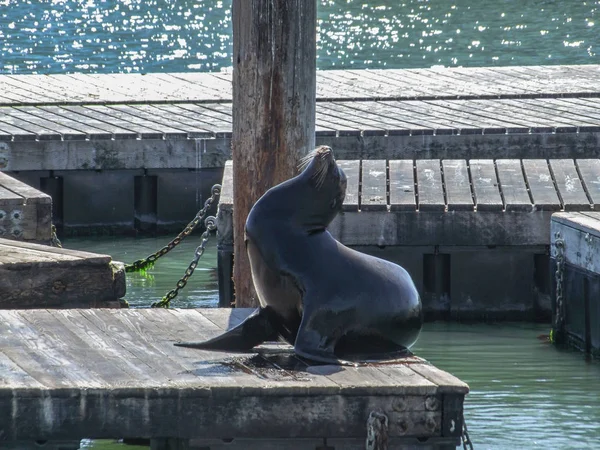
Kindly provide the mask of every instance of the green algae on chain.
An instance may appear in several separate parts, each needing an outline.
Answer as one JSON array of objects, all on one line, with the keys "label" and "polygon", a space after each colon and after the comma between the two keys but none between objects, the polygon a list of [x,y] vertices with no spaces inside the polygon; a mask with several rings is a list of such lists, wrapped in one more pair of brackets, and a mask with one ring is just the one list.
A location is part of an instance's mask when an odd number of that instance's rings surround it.
[{"label": "green algae on chain", "polygon": [[151,270],[154,266],[156,260],[168,253],[180,243],[184,239],[192,233],[197,226],[205,217],[210,207],[213,203],[220,195],[221,189],[221,185],[217,184],[211,188],[211,196],[206,201],[202,209],[198,211],[198,212],[194,218],[173,240],[156,252],[146,257],[146,258],[137,260],[130,264],[125,264],[125,272],[129,273],[138,272],[144,276],[148,270]]}]

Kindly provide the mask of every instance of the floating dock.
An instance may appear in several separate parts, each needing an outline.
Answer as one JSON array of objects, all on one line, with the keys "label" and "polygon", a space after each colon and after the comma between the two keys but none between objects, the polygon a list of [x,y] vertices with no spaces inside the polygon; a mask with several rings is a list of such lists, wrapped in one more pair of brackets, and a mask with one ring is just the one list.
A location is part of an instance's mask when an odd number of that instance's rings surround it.
[{"label": "floating dock", "polygon": [[[110,256],[53,247],[49,246],[4,239],[0,239],[0,309],[62,308],[85,307],[120,307],[122,298],[126,292],[124,265],[113,261]],[[0,336],[0,349],[2,345]]]},{"label": "floating dock", "polygon": [[[549,257],[551,214],[560,211],[589,211],[600,207],[600,159],[481,159],[405,160],[337,160],[347,175],[347,189],[343,210],[327,229],[342,243],[402,264],[412,276],[423,299],[426,314],[433,318],[513,320],[543,320],[551,317]],[[225,166],[218,216],[218,255],[221,306],[233,302],[231,281],[233,237],[232,224],[233,182],[232,165],[230,161]]]},{"label": "floating dock", "polygon": [[566,344],[577,348],[600,359],[600,212],[574,213],[557,213],[552,216],[551,238],[552,243],[553,303],[555,340],[560,344]]},{"label": "floating dock", "polygon": [[[211,186],[220,181],[225,161],[231,158],[231,75],[226,73],[173,73],[169,74],[45,75],[0,75],[0,170],[8,171],[25,182],[52,195],[55,205],[54,223],[68,232],[98,231],[104,227],[112,231],[175,229],[187,223],[210,194]],[[556,66],[380,70],[347,70],[317,71],[316,142],[333,147],[338,159],[530,159],[600,158],[600,65]],[[94,209],[80,207],[94,197]]]},{"label": "floating dock", "polygon": [[463,401],[469,386],[416,356],[386,364],[372,364],[355,367],[312,364],[294,356],[289,346],[275,345],[265,346],[260,354],[229,354],[174,347],[173,342],[205,339],[236,325],[249,314],[249,310],[227,309],[167,310],[163,309],[113,310],[60,310],[0,311],[0,431],[0,447],[35,446],[35,441],[62,442],[60,448],[78,448],[81,438],[150,438],[155,448],[248,449],[314,449],[365,448],[368,418],[372,412],[386,418],[389,449],[407,445],[414,449],[443,450],[457,447],[462,430]]}]

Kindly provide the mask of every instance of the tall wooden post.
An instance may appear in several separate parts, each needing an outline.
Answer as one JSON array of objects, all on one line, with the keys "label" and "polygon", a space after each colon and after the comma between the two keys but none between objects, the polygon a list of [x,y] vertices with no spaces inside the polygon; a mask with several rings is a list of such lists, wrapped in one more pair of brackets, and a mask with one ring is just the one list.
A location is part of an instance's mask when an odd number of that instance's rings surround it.
[{"label": "tall wooden post", "polygon": [[236,307],[257,305],[244,242],[244,226],[250,208],[267,189],[295,175],[298,160],[314,147],[316,72],[316,0],[233,0],[232,18],[233,22],[233,140],[232,144],[233,162],[234,279]]}]

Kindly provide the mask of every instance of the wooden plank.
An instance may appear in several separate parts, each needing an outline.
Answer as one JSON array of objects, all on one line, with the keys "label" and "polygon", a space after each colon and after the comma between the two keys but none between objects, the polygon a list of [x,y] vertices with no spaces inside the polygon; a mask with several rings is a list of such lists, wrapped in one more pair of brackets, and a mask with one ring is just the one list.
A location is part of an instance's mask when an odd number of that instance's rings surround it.
[{"label": "wooden plank", "polygon": [[464,210],[472,211],[474,209],[473,198],[466,161],[464,160],[442,160],[443,178],[446,193],[448,208],[449,211]]},{"label": "wooden plank", "polygon": [[361,202],[360,210],[364,211],[387,210],[387,173],[386,160],[362,160],[362,177]]},{"label": "wooden plank", "polygon": [[99,388],[104,384],[95,374],[85,367],[78,364],[71,359],[68,354],[60,351],[61,342],[53,335],[46,335],[19,316],[18,311],[2,311],[3,319],[2,350],[4,354],[36,380],[47,387],[54,388],[62,387],[79,388]]},{"label": "wooden plank", "polygon": [[44,203],[42,204],[52,203],[52,197],[8,175],[4,173],[0,172],[0,186],[11,191],[21,197],[23,197],[25,203]]},{"label": "wooden plank", "polygon": [[369,107],[369,102],[328,102],[316,104],[318,109],[326,109],[337,112],[342,115],[361,119],[368,130],[372,127],[376,130],[386,130],[388,135],[392,129],[398,134],[402,129],[408,135],[411,125],[395,118],[390,117],[372,112]]},{"label": "wooden plank", "polygon": [[166,139],[186,139],[188,134],[183,125],[169,120],[162,120],[150,111],[147,111],[145,108],[133,105],[112,105],[107,106],[107,110],[111,115],[114,110],[125,119],[137,124],[141,124],[146,127],[156,129],[161,131]]},{"label": "wooden plank", "polygon": [[442,182],[441,173],[440,160],[416,160],[416,167],[417,192],[418,200],[418,207],[420,211],[445,211],[445,204]]},{"label": "wooden plank", "polygon": [[434,100],[425,102],[430,105],[434,105],[440,108],[445,108],[448,115],[453,115],[458,117],[462,117],[472,122],[476,122],[484,131],[485,134],[501,133],[518,133],[527,132],[529,128],[526,124],[521,123],[508,116],[490,112],[480,108],[484,105],[488,105],[493,102],[489,100],[463,100],[459,101],[439,100]]},{"label": "wooden plank", "polygon": [[177,350],[170,342],[171,352],[166,353],[153,345],[154,337],[139,329],[139,326],[128,317],[124,317],[120,314],[114,314],[109,310],[101,310],[83,309],[79,311],[83,318],[89,322],[89,326],[93,327],[111,347],[114,347],[123,353],[123,358],[129,358],[136,364],[148,371],[156,381],[156,385],[168,384],[176,387],[190,381],[190,377],[193,366],[173,356]]},{"label": "wooden plank", "polygon": [[51,124],[46,123],[47,126],[43,126],[36,122],[32,122],[25,119],[28,116],[23,117],[23,114],[12,108],[8,109],[2,109],[2,114],[0,117],[0,126],[9,125],[13,130],[17,128],[22,130],[26,133],[18,135],[22,138],[28,138],[32,135],[35,135],[35,140],[61,140],[62,138],[61,134],[51,128]]},{"label": "wooden plank", "polygon": [[[118,126],[111,122],[110,118],[103,115],[91,115],[89,110],[82,106],[59,106],[51,105],[49,106],[37,106],[38,109],[50,114],[55,114],[66,117],[74,121],[81,123],[83,127],[91,138],[98,139],[133,139],[137,138],[138,134],[129,128]],[[94,130],[102,130],[97,133]]]},{"label": "wooden plank", "polygon": [[600,159],[577,159],[575,161],[577,169],[581,177],[583,184],[583,186],[588,196],[591,200],[592,207],[597,210],[600,206]]},{"label": "wooden plank", "polygon": [[561,209],[561,203],[557,195],[554,183],[549,169],[547,160],[543,159],[523,159],[522,162],[525,174],[526,181],[536,210],[556,211]]},{"label": "wooden plank", "polygon": [[159,108],[155,105],[130,105],[130,107],[141,111],[148,116],[154,117],[155,121],[161,122],[167,124],[172,128],[177,128],[186,133],[188,138],[196,139],[201,138],[214,138],[214,133],[210,129],[210,127],[200,127],[198,120],[193,120],[188,117],[175,114],[168,109],[169,105],[167,105],[163,108]]},{"label": "wooden plank", "polygon": [[438,386],[438,392],[443,393],[460,393],[464,394],[468,393],[469,389],[468,385],[449,373],[443,371],[430,364],[425,363],[421,364],[411,364],[409,367],[415,372]]},{"label": "wooden plank", "polygon": [[532,206],[531,201],[527,189],[520,160],[512,159],[498,159],[496,162],[497,174],[504,203],[505,211],[532,211]]},{"label": "wooden plank", "polygon": [[56,116],[46,115],[40,114],[36,108],[27,106],[21,107],[16,106],[6,113],[11,117],[26,121],[43,129],[44,128],[50,130],[50,133],[44,133],[51,137],[54,133],[60,134],[61,138],[65,140],[86,140],[86,134],[68,125],[56,120]]},{"label": "wooden plank", "polygon": [[[231,117],[206,110],[199,105],[191,104],[177,103],[169,106],[171,107],[176,107],[179,114],[192,119],[197,120],[200,127],[207,127],[203,124],[208,124],[213,132],[218,135],[231,135],[232,129]],[[164,109],[168,106],[161,105],[157,105],[157,107]]]},{"label": "wooden plank", "polygon": [[563,206],[564,211],[581,210],[587,210],[591,209],[590,202],[586,195],[573,160],[571,159],[549,159],[550,168]]},{"label": "wooden plank", "polygon": [[156,370],[152,367],[145,364],[140,364],[135,355],[122,347],[116,339],[107,339],[103,333],[87,319],[80,314],[80,310],[68,309],[46,310],[58,326],[62,327],[64,333],[70,334],[72,339],[71,346],[85,348],[89,360],[94,353],[100,354],[102,358],[110,361],[112,365],[126,375],[119,379],[112,379],[110,384],[137,387],[148,387],[164,385],[164,381],[156,377]]},{"label": "wooden plank", "polygon": [[[162,139],[164,134],[160,129],[160,125],[136,117],[126,112],[100,105],[88,105],[77,108],[77,112],[83,115],[111,123],[118,127],[133,131],[138,134],[138,137],[142,139]],[[74,107],[69,108],[74,110]]]},{"label": "wooden plank", "polygon": [[113,266],[110,256],[57,248],[43,245],[0,239],[0,308],[26,308],[80,306],[97,307],[118,305],[118,299],[125,294],[125,279],[122,267]]},{"label": "wooden plank", "polygon": [[357,211],[359,207],[359,192],[360,160],[338,160],[337,163],[340,168],[344,171],[347,179],[347,184],[346,193],[343,206],[343,211]]},{"label": "wooden plank", "polygon": [[484,160],[473,159],[469,161],[469,168],[473,185],[473,190],[477,211],[502,211],[503,207],[503,203],[500,193],[499,183],[497,177],[494,161],[490,159]]},{"label": "wooden plank", "polygon": [[415,211],[417,207],[415,192],[415,185],[414,162],[411,160],[389,160],[389,177],[390,211]]}]

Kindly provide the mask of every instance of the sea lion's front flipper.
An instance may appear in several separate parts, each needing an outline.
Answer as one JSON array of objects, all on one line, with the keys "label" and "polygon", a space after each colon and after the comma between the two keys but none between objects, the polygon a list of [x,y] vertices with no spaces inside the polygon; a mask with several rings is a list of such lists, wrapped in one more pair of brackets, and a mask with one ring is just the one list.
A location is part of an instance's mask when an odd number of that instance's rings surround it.
[{"label": "sea lion's front flipper", "polygon": [[268,308],[259,308],[237,326],[218,336],[207,341],[194,343],[192,342],[182,342],[173,344],[176,346],[199,349],[223,351],[247,351],[251,349],[255,346],[269,340],[276,340],[279,335],[272,323],[274,313]]}]

